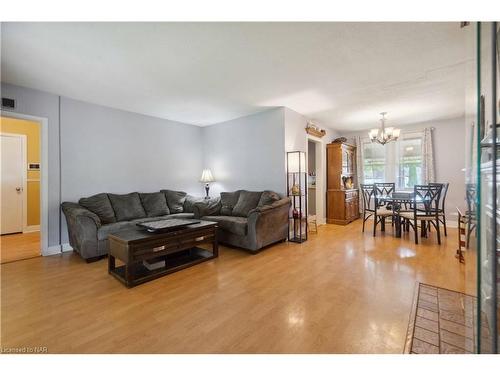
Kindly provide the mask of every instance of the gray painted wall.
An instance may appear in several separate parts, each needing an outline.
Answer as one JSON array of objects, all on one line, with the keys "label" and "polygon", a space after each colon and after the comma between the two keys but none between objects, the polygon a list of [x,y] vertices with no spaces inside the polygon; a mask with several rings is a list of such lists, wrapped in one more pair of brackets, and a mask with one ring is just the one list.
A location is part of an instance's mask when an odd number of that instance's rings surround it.
[{"label": "gray painted wall", "polygon": [[48,217],[48,242],[49,246],[55,245],[59,244],[60,181],[59,136],[59,96],[36,90],[1,83],[1,95],[16,100],[16,108],[14,112],[48,119]]},{"label": "gray painted wall", "polygon": [[[202,153],[201,128],[193,125],[189,125],[82,102],[62,97],[61,102],[61,157],[62,201],[76,201],[81,197],[101,192],[128,193],[133,191],[146,192],[158,191],[165,188],[184,191],[201,197],[203,193],[202,185],[198,182],[202,169]],[[62,243],[67,242],[67,231],[65,225],[62,230],[63,236]]]},{"label": "gray painted wall", "polygon": [[217,182],[212,184],[211,196],[216,196],[222,191],[231,191],[239,189],[258,190],[270,189],[283,194],[286,190],[285,171],[284,124],[284,108],[275,108],[262,112],[202,128],[204,149],[204,166],[211,169]]},{"label": "gray painted wall", "polygon": [[61,219],[62,230],[59,232],[60,206],[61,201],[76,201],[81,197],[100,192],[126,193],[133,191],[152,192],[163,188],[180,189],[199,196],[203,195],[202,185],[197,182],[202,170],[202,129],[196,126],[184,124],[82,102],[35,90],[1,83],[2,95],[16,99],[16,113],[48,118],[49,168],[48,174],[49,192],[49,205],[48,234],[49,246],[67,243],[67,232],[65,220]]},{"label": "gray painted wall", "polygon": [[[465,117],[461,117],[453,119],[443,120],[412,124],[402,127],[401,131],[423,130],[426,127],[434,127],[433,136],[433,147],[435,163],[436,182],[449,182],[450,184],[446,203],[447,219],[456,221],[456,206],[464,208],[465,190],[465,175],[462,170],[465,166],[465,159],[466,155],[464,147],[465,133]],[[340,134],[348,138],[358,135],[364,136],[369,130],[364,131]]]}]

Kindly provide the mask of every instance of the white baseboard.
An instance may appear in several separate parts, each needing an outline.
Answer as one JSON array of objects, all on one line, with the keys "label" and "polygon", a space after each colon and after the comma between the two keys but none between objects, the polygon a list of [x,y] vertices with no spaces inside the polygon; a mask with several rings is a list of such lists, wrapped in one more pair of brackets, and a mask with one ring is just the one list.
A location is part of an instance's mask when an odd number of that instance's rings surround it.
[{"label": "white baseboard", "polygon": [[448,226],[446,227],[453,228],[458,228],[458,221],[456,220],[447,220],[446,225]]},{"label": "white baseboard", "polygon": [[68,252],[73,251],[73,249],[69,243],[65,243],[60,247],[62,247],[62,251],[64,252]]},{"label": "white baseboard", "polygon": [[42,256],[47,256],[56,255],[61,253],[61,246],[59,245],[52,245],[54,246],[49,246],[46,251],[42,253]]},{"label": "white baseboard", "polygon": [[42,254],[44,256],[49,256],[54,255],[61,254],[61,252],[66,252],[73,251],[73,249],[70,245],[69,243],[65,243],[61,245],[57,245],[49,246],[47,250],[47,251]]},{"label": "white baseboard", "polygon": [[[457,220],[453,218],[454,219],[447,219],[446,224],[448,229],[449,228],[458,228],[458,222]],[[372,216],[367,219],[369,221],[373,221],[373,216]],[[362,214],[361,213],[360,220],[363,220]],[[441,223],[440,222],[440,227],[443,228],[443,224]]]},{"label": "white baseboard", "polygon": [[23,233],[27,233],[36,232],[40,231],[40,225],[30,225],[32,226],[27,226],[23,229]]}]

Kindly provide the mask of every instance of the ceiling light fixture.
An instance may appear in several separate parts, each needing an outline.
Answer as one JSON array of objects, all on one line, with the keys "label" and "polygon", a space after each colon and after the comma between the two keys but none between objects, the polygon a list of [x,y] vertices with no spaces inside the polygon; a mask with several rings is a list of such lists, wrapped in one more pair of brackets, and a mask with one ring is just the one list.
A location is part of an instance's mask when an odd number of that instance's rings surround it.
[{"label": "ceiling light fixture", "polygon": [[369,137],[372,143],[378,143],[384,145],[392,141],[396,141],[399,137],[400,133],[400,129],[398,129],[391,127],[386,128],[385,123],[386,119],[385,116],[388,112],[381,112],[382,117],[381,121],[381,125],[380,129],[372,129],[369,133]]}]

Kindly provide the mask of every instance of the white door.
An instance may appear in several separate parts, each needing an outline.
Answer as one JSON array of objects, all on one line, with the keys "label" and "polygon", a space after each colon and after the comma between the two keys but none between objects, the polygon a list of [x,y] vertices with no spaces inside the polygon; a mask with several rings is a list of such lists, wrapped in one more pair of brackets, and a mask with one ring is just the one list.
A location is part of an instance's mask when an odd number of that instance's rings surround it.
[{"label": "white door", "polygon": [[1,200],[0,207],[1,215],[0,228],[1,234],[15,233],[23,231],[23,173],[24,169],[23,146],[22,138],[18,136],[12,136],[1,134]]}]

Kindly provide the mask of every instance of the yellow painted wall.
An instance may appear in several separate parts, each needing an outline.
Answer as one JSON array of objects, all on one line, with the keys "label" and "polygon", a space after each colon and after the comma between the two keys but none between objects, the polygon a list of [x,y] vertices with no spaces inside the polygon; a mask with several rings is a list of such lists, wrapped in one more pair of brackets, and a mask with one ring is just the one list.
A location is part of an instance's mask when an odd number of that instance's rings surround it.
[{"label": "yellow painted wall", "polygon": [[[36,122],[25,120],[0,117],[0,132],[7,133],[22,134],[27,136],[27,163],[41,163],[40,144],[40,125]],[[27,170],[27,176],[28,180],[27,185],[27,225],[40,225],[40,171],[31,171]],[[26,169],[29,169],[26,164]]]}]

